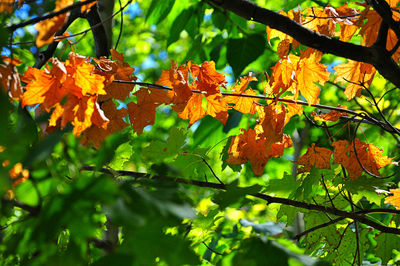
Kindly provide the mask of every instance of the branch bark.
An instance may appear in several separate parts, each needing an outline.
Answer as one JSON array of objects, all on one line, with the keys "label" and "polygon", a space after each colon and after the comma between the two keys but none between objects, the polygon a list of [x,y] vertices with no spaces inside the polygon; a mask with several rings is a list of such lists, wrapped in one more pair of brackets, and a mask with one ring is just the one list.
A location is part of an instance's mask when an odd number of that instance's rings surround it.
[{"label": "branch bark", "polygon": [[[368,219],[368,218],[363,215],[369,211],[364,209],[360,215],[358,212],[349,212],[330,207],[324,206],[283,198],[271,196],[261,193],[247,194],[249,195],[264,200],[269,204],[273,203],[277,203],[300,208],[304,209],[317,211],[335,215],[339,217],[348,218],[372,227],[382,232],[396,234],[400,235],[400,229],[383,225]],[[200,187],[204,187],[222,190],[226,190],[227,188],[224,184],[209,182],[180,178],[176,178],[165,176],[156,176],[145,173],[134,172],[130,171],[118,171],[102,168],[97,171],[99,171],[106,174],[113,175],[117,173],[121,176],[129,176],[135,178],[158,179],[166,180],[183,184],[192,185]],[[80,169],[86,171],[96,171],[96,167],[89,166],[85,166]],[[400,211],[392,210],[390,213],[400,214]]]},{"label": "branch bark", "polygon": [[390,52],[384,47],[378,45],[374,45],[370,47],[363,46],[345,42],[312,31],[306,28],[289,18],[267,9],[263,8],[248,0],[209,0],[213,3],[246,19],[255,21],[280,31],[289,35],[298,41],[302,44],[318,50],[322,52],[331,54],[356,61],[368,63],[374,66],[381,75],[398,87],[400,87],[400,69],[396,62],[392,59]]}]

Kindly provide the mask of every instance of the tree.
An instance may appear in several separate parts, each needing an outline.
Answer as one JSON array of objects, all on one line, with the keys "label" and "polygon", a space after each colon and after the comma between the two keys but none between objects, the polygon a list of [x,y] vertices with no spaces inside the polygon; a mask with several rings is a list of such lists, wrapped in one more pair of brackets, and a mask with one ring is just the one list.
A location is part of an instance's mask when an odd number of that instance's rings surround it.
[{"label": "tree", "polygon": [[196,265],[200,264],[253,265],[305,265],[324,264],[349,265],[397,263],[400,239],[398,172],[397,152],[400,134],[397,89],[400,85],[399,50],[400,38],[398,1],[371,0],[364,3],[336,0],[326,4],[321,1],[272,1],[224,0],[82,1],[65,0],[49,1],[9,1],[0,2],[2,60],[0,67],[2,93],[0,97],[0,149],[1,175],[0,258],[3,265],[42,264],[69,265],[91,264],[98,265]]}]

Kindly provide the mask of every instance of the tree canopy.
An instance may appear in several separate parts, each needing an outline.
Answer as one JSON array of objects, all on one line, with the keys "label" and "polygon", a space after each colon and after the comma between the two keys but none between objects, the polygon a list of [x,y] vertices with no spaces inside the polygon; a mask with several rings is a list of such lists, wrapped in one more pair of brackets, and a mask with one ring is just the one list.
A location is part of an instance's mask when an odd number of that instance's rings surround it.
[{"label": "tree canopy", "polygon": [[1,265],[336,265],[377,265],[396,264],[400,259],[400,172],[398,168],[400,137],[400,99],[396,96],[400,85],[400,0],[335,1],[195,0],[85,0],[27,1],[0,0],[0,44],[1,48],[0,81],[0,258]]}]

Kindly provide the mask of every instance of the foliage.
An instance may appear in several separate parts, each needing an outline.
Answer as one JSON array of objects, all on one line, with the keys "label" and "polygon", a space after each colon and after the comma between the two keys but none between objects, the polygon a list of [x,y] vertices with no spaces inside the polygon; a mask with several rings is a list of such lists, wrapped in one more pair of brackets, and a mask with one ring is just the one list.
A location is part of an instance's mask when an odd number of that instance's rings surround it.
[{"label": "foliage", "polygon": [[[331,1],[328,6],[319,1],[243,1],[194,0],[110,1],[98,0],[14,1],[1,1],[0,121],[4,129],[0,133],[0,260],[2,265],[79,265],[83,264],[150,265],[322,265],[385,264],[398,262],[400,234],[397,148],[400,134],[397,89],[400,85],[399,48],[400,41],[398,1],[379,0],[366,3]],[[104,17],[103,10],[114,10],[112,17]]]}]

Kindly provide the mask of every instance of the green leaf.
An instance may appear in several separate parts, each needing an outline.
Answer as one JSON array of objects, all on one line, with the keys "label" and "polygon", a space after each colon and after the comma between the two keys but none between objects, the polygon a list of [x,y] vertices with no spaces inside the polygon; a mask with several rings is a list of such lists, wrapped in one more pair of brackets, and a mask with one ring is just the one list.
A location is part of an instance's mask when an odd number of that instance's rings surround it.
[{"label": "green leaf", "polygon": [[167,17],[168,14],[171,10],[175,2],[175,0],[153,0],[148,10],[146,17],[147,22],[151,24],[158,24]]},{"label": "green leaf", "polygon": [[387,264],[392,258],[392,252],[394,249],[399,250],[400,248],[400,236],[392,234],[382,233],[376,237],[375,240],[377,241],[377,245],[375,249],[377,257],[381,258],[382,262],[383,265],[387,265]]},{"label": "green leaf", "polygon": [[224,209],[229,206],[236,203],[240,203],[247,195],[250,195],[258,192],[261,190],[261,186],[257,185],[255,185],[247,187],[238,187],[238,183],[239,181],[237,178],[236,180],[226,186],[226,191],[221,191],[218,193],[213,197],[213,201],[219,205],[221,209]]},{"label": "green leaf", "polygon": [[386,190],[392,183],[384,179],[371,178],[363,175],[358,178],[353,180],[351,179],[344,180],[344,187],[348,190],[353,194],[353,201],[358,202],[361,198],[365,197],[369,202],[374,203],[379,206],[381,205],[381,200],[386,196],[382,194],[378,194],[375,190],[380,189]]},{"label": "green leaf", "polygon": [[179,39],[180,34],[184,29],[186,27],[187,23],[189,20],[194,11],[191,7],[182,11],[175,19],[171,26],[167,41],[167,46],[168,46],[175,42]]},{"label": "green leaf", "polygon": [[124,169],[124,164],[129,161],[133,152],[133,149],[130,143],[128,142],[124,143],[122,143],[116,150],[115,155],[110,164],[110,167],[117,170]]},{"label": "green leaf", "polygon": [[113,134],[106,138],[99,150],[96,157],[94,158],[96,167],[99,168],[108,163],[112,160],[116,151],[117,147],[123,143],[128,142],[128,134],[119,132],[120,133],[117,133]]},{"label": "green leaf", "polygon": [[241,38],[229,39],[227,47],[227,59],[233,70],[236,79],[248,65],[262,55],[265,49],[266,45],[265,34],[252,34]]},{"label": "green leaf", "polygon": [[239,248],[235,254],[234,252],[234,257],[232,261],[232,265],[264,265],[267,261],[269,265],[280,265],[282,266],[289,265],[288,262],[289,257],[287,253],[278,245],[273,245],[272,241],[259,239],[261,238],[252,237],[247,239],[242,240]]},{"label": "green leaf", "polygon": [[266,187],[265,192],[269,193],[273,193],[278,197],[287,197],[293,193],[299,187],[300,183],[296,181],[294,177],[286,173],[284,173],[284,175],[282,179],[271,179]]},{"label": "green leaf", "polygon": [[304,212],[304,210],[302,209],[291,206],[285,205],[281,205],[279,210],[277,214],[277,220],[279,220],[280,221],[282,217],[286,216],[287,217],[286,221],[286,225],[292,225],[298,213],[302,211]]}]

